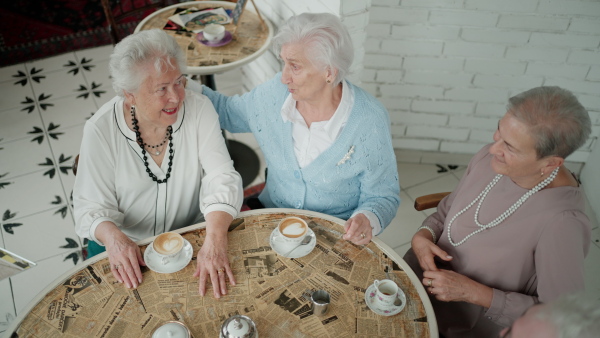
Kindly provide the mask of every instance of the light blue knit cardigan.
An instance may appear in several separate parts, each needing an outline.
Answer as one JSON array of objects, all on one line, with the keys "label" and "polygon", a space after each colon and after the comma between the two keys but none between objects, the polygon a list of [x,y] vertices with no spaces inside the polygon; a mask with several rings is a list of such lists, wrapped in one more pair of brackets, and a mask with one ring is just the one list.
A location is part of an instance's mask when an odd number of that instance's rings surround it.
[{"label": "light blue knit cardigan", "polygon": [[281,72],[271,80],[240,96],[227,97],[204,86],[202,91],[213,103],[219,115],[221,127],[233,133],[252,132],[265,156],[268,172],[266,187],[258,198],[267,208],[294,208],[320,212],[347,220],[357,210],[367,210],[373,212],[379,219],[383,230],[394,217],[400,204],[397,165],[392,145],[388,112],[375,98],[363,90],[353,85],[355,101],[347,123],[335,143],[304,169],[299,167],[294,153],[292,137],[292,123],[282,121],[281,109],[288,94],[287,86],[281,84]]}]

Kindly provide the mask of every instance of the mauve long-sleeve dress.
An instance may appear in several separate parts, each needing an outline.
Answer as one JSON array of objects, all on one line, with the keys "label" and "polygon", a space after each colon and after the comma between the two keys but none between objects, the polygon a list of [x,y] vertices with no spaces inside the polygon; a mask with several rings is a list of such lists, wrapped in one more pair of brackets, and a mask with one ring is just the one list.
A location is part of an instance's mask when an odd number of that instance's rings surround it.
[{"label": "mauve long-sleeve dress", "polygon": [[[492,168],[488,145],[473,157],[457,188],[438,205],[437,212],[429,216],[422,224],[432,228],[439,239],[437,245],[454,258],[450,262],[437,264],[439,268],[451,269],[493,289],[493,300],[490,309],[464,302],[440,302],[430,295],[437,318],[440,331],[446,338],[457,337],[497,337],[501,328],[509,326],[531,306],[537,303],[551,301],[563,294],[584,289],[584,259],[589,249],[591,233],[590,221],[585,212],[584,194],[580,188],[568,186],[544,189],[531,196],[518,210],[497,226],[474,235],[458,247],[454,247],[448,240],[448,223],[453,216],[474,200],[496,175]],[[479,223],[487,224],[504,212],[528,190],[517,186],[508,176],[503,176],[487,195],[479,211]],[[475,205],[458,217],[451,226],[452,239],[455,244],[480,227],[474,221]],[[411,249],[404,258],[421,279],[423,273]]]}]

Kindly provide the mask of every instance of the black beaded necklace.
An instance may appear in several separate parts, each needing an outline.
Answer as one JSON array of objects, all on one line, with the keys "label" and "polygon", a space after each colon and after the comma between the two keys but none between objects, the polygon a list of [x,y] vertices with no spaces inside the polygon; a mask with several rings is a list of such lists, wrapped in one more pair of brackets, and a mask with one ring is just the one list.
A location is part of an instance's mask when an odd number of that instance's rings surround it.
[{"label": "black beaded necklace", "polygon": [[172,126],[168,126],[167,130],[167,134],[169,142],[169,159],[168,168],[165,179],[159,180],[152,172],[149,168],[148,158],[146,154],[145,145],[146,145],[141,138],[141,134],[139,130],[138,121],[135,115],[135,107],[133,104],[131,107],[132,124],[137,138],[137,142],[142,149],[143,160],[146,168],[146,171],[151,179],[159,184],[164,183],[170,178],[170,174],[172,170],[172,162],[174,155],[172,140]]}]

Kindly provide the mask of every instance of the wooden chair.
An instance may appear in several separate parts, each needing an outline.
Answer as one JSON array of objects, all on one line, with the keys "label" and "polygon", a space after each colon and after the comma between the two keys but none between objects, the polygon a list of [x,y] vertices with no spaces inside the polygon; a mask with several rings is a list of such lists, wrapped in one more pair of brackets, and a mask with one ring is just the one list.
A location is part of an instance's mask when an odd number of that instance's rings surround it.
[{"label": "wooden chair", "polygon": [[72,170],[74,175],[76,176],[77,172],[79,156],[79,153],[75,158],[74,162],[72,166]]},{"label": "wooden chair", "polygon": [[172,2],[167,3],[167,0],[100,0],[107,20],[109,33],[114,44],[116,44],[127,35],[127,32],[121,32],[117,24],[125,22],[125,19],[130,18],[138,22],[149,14],[159,9],[164,7]]},{"label": "wooden chair", "polygon": [[443,192],[441,193],[437,193],[421,196],[415,199],[414,206],[415,210],[420,211],[436,207],[443,198],[452,192]]}]

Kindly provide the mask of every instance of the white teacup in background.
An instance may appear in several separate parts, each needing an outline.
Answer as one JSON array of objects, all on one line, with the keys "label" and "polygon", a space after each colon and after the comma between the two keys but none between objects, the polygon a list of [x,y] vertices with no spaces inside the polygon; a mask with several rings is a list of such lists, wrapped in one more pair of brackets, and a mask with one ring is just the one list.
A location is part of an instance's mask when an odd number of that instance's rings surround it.
[{"label": "white teacup in background", "polygon": [[225,34],[225,30],[224,26],[217,24],[209,24],[204,27],[203,31],[203,35],[204,39],[208,41],[215,42],[222,40]]},{"label": "white teacup in background", "polygon": [[389,306],[393,305],[398,295],[399,286],[392,280],[388,279],[382,280],[375,280],[374,284],[376,288],[376,296],[381,305]]},{"label": "white teacup in background", "polygon": [[277,228],[279,236],[278,240],[293,244],[300,244],[304,238],[308,233],[308,226],[306,222],[302,219],[297,217],[287,217],[280,221]]},{"label": "white teacup in background", "polygon": [[153,249],[161,259],[161,263],[165,265],[169,263],[173,260],[176,260],[182,250],[184,245],[184,241],[183,237],[179,234],[174,232],[166,232],[156,237],[152,244]]}]

